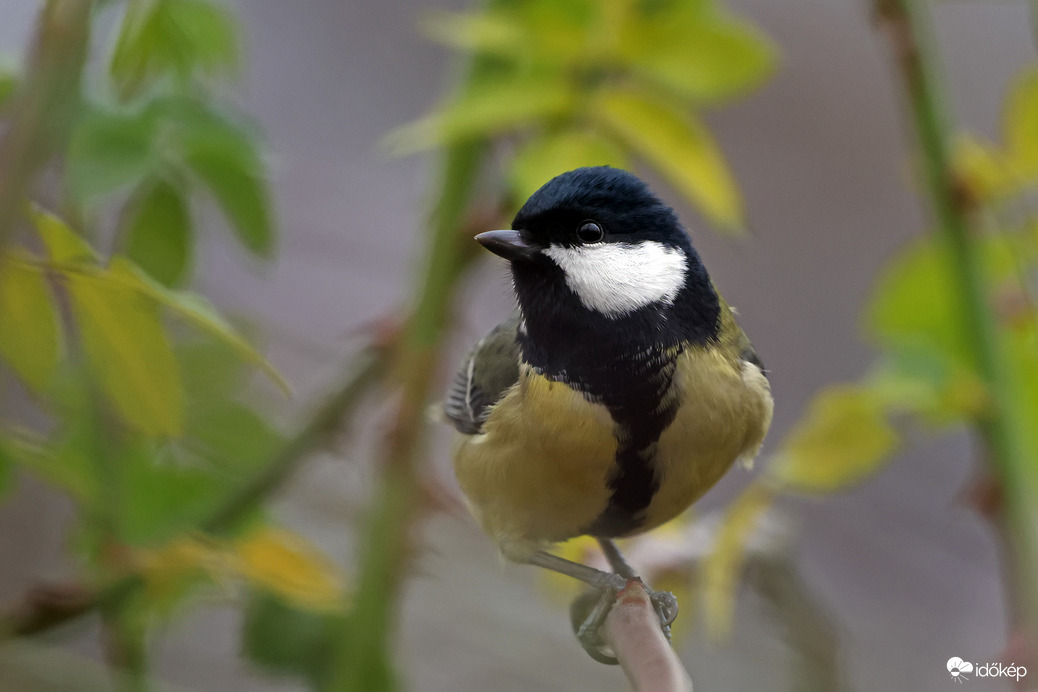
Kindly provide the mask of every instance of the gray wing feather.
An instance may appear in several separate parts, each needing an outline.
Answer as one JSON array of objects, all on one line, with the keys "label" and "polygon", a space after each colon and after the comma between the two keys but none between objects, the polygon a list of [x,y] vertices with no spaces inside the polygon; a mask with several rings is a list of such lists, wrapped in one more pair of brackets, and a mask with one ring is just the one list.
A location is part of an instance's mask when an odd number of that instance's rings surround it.
[{"label": "gray wing feather", "polygon": [[447,417],[460,432],[471,435],[479,433],[493,405],[518,381],[520,351],[516,336],[521,316],[516,312],[507,320],[496,327],[475,346],[464,360],[445,398],[443,409]]}]

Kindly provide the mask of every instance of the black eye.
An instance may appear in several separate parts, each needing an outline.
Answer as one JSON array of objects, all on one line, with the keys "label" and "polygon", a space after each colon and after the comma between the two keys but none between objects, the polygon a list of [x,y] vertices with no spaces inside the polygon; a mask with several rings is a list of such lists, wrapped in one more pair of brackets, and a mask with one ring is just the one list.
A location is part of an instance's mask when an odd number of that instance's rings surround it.
[{"label": "black eye", "polygon": [[577,236],[582,242],[591,243],[601,241],[604,235],[604,230],[597,222],[591,221],[583,221],[577,230]]}]

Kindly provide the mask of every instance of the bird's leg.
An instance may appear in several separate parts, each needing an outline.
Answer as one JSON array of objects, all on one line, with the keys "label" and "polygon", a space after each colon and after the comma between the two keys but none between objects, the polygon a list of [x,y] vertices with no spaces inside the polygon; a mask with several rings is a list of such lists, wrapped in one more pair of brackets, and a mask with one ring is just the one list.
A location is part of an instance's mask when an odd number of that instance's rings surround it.
[{"label": "bird's leg", "polygon": [[635,579],[639,578],[632,568],[623,556],[615,542],[607,538],[598,537],[597,540],[607,560],[615,573],[623,576],[628,579]]},{"label": "bird's leg", "polygon": [[[662,591],[658,592],[650,589],[646,586],[646,591],[661,623],[661,626],[669,641],[670,637],[670,625],[676,619],[678,612],[678,603],[673,593]],[[611,539],[598,537],[597,540],[607,560],[615,573],[629,579],[640,579],[615,544]]]},{"label": "bird's leg", "polygon": [[[526,562],[585,582],[592,588],[577,598],[571,606],[571,621],[578,640],[591,657],[600,662],[614,665],[618,661],[606,651],[607,645],[601,634],[601,627],[614,603],[618,592],[623,589],[630,580],[641,580],[623,557],[616,545],[610,539],[598,538],[599,542],[613,572],[606,572],[541,551],[535,552],[526,558]],[[655,592],[646,588],[663,630],[669,640],[670,626],[677,614],[677,600],[670,592]]]},{"label": "bird's leg", "polygon": [[612,589],[617,592],[626,585],[627,578],[622,575],[603,571],[575,562],[565,559],[544,551],[536,551],[526,559],[528,563],[571,577],[584,582],[596,589]]}]

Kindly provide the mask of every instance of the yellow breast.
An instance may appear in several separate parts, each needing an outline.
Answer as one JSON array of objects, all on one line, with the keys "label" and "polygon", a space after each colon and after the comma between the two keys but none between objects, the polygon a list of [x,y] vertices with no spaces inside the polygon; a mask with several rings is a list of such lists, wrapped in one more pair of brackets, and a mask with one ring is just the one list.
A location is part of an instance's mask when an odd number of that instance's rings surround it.
[{"label": "yellow breast", "polygon": [[518,383],[494,407],[480,434],[461,437],[454,455],[455,473],[477,519],[507,556],[519,557],[542,546],[578,535],[605,507],[611,494],[607,485],[617,446],[612,419],[606,407],[591,403],[581,394],[561,383],[551,381],[523,366]]},{"label": "yellow breast", "polygon": [[682,353],[674,384],[681,402],[674,421],[660,436],[654,459],[659,488],[646,512],[646,519],[637,532],[649,530],[672,519],[685,510],[715,484],[737,459],[752,461],[762,444],[771,421],[773,404],[768,381],[758,367],[744,361],[730,359],[719,350],[693,347]]},{"label": "yellow breast", "polygon": [[[496,540],[505,556],[518,560],[548,544],[580,535],[605,510],[612,492],[609,485],[617,451],[616,426],[606,407],[588,401],[581,393],[523,367],[517,384],[493,408],[480,435],[461,436],[454,454],[456,475],[473,512],[485,531]],[[771,398],[766,379],[755,366],[744,367],[714,349],[690,348],[683,353],[675,372],[674,393],[681,403],[674,420],[659,437],[653,459],[659,486],[638,531],[647,530],[675,517],[711,487],[738,457],[755,455],[771,417]]]}]

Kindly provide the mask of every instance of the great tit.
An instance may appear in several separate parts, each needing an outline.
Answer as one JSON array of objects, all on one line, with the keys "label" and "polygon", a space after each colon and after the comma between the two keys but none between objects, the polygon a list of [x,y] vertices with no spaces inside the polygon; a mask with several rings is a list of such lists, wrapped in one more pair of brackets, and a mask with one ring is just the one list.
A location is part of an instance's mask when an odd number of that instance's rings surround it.
[{"label": "great tit", "polygon": [[[713,283],[675,213],[630,172],[610,167],[589,167],[564,173],[547,182],[524,203],[509,229],[480,233],[475,240],[509,262],[518,310],[475,345],[462,364],[445,400],[444,411],[459,433],[454,453],[454,471],[475,518],[509,560],[542,565],[603,586],[580,567],[545,552],[552,544],[585,534],[599,538],[609,557],[615,550],[609,539],[642,533],[673,519],[713,486],[738,458],[749,462],[760,449],[771,420],[773,401],[761,361]],[[626,567],[615,552],[614,570],[623,575]]]}]

